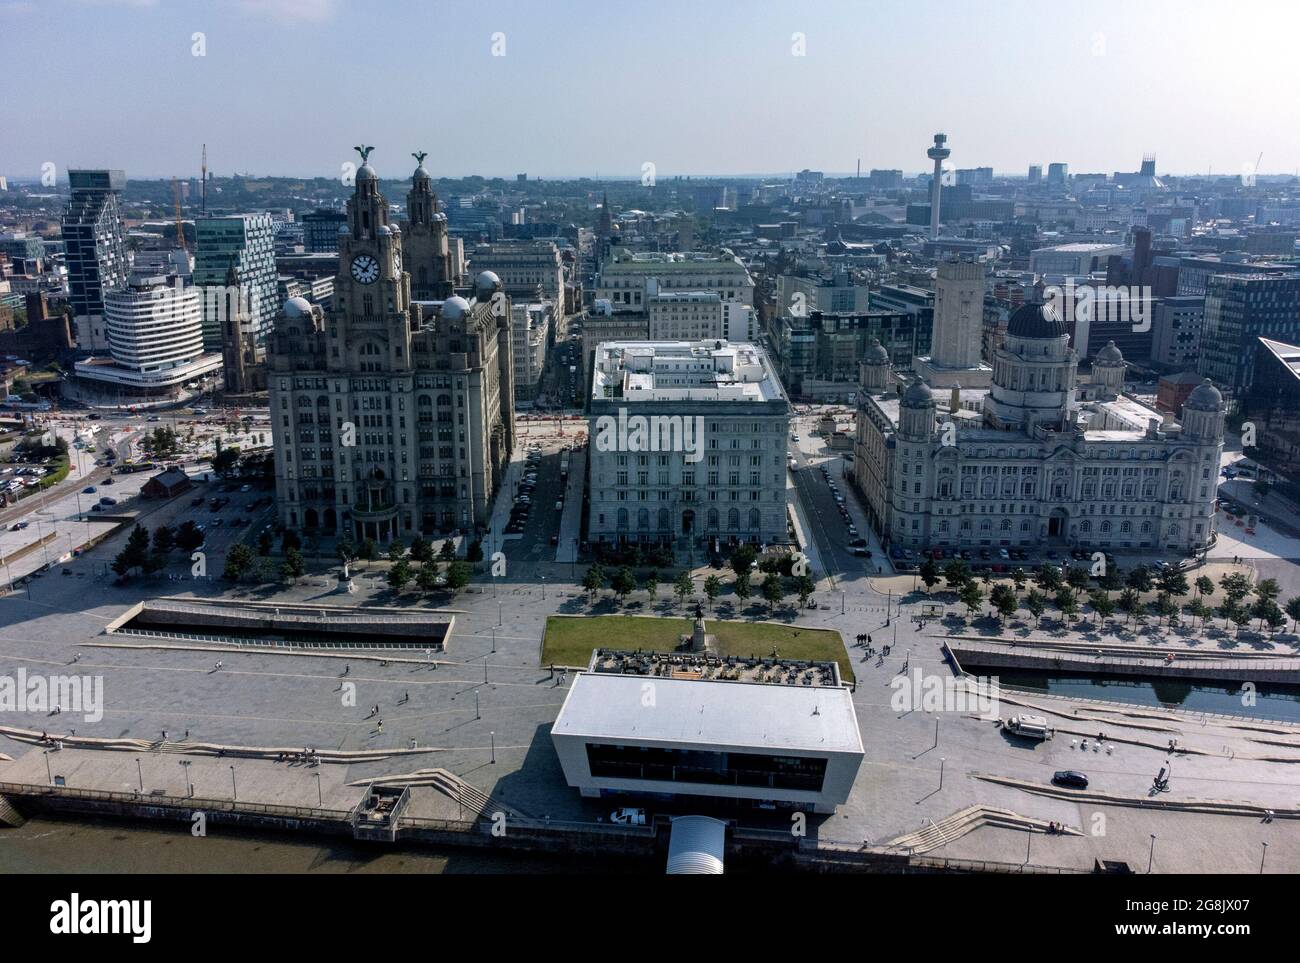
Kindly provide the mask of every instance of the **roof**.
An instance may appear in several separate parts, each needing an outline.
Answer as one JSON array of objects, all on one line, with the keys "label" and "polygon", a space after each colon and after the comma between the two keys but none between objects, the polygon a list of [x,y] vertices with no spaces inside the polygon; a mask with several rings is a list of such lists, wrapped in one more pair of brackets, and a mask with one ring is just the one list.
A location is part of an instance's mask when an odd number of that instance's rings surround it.
[{"label": "roof", "polygon": [[[850,691],[841,687],[803,687],[754,683],[688,680],[583,672],[577,676],[552,728],[552,735],[666,744],[714,745],[741,749],[860,753],[864,752]],[[647,691],[654,692],[652,701],[644,698]]]}]

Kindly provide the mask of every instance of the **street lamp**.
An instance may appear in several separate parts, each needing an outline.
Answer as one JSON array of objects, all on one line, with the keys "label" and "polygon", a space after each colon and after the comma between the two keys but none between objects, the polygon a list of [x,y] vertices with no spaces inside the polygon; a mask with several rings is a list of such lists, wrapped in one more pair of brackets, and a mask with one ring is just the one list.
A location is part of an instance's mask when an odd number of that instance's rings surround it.
[{"label": "street lamp", "polygon": [[494,764],[496,763],[495,754],[495,735],[494,731],[490,732],[491,746],[491,763]]},{"label": "street lamp", "polygon": [[1157,838],[1155,834],[1151,834],[1150,837],[1151,842],[1150,843],[1149,860],[1147,873],[1150,874],[1152,870],[1153,863],[1154,845]]},{"label": "street lamp", "polygon": [[321,786],[321,774],[319,770],[314,774],[318,784],[318,801],[320,808],[323,808],[323,792]]},{"label": "street lamp", "polygon": [[194,794],[194,790],[189,768],[193,763],[189,760],[181,760],[178,764],[183,767],[187,784],[188,794],[192,798]]},{"label": "street lamp", "polygon": [[232,799],[237,801],[237,791],[235,769],[234,765],[229,765],[232,779]]}]

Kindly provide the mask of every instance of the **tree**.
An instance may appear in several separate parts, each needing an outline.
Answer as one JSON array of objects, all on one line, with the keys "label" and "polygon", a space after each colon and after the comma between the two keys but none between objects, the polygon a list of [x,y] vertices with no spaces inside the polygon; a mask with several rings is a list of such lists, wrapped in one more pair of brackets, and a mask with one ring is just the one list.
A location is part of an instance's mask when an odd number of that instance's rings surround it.
[{"label": "tree", "polygon": [[198,530],[197,525],[192,521],[187,520],[178,527],[176,533],[176,543],[183,550],[187,552],[193,552],[203,545],[205,538],[204,534]]},{"label": "tree", "polygon": [[405,543],[400,539],[395,539],[390,542],[387,553],[390,561],[395,563],[405,556],[406,548]]},{"label": "tree", "polygon": [[369,563],[373,562],[379,557],[379,547],[376,541],[372,538],[367,537],[361,544],[359,551],[359,558]]},{"label": "tree", "polygon": [[1089,604],[1100,620],[1104,622],[1110,619],[1116,608],[1115,602],[1105,590],[1097,589],[1089,594]]},{"label": "tree", "polygon": [[1292,619],[1292,631],[1295,632],[1297,621],[1300,621],[1300,597],[1292,597],[1286,604],[1284,613]]},{"label": "tree", "polygon": [[1160,571],[1156,581],[1161,593],[1177,598],[1186,595],[1191,590],[1185,573],[1179,569],[1171,567]]},{"label": "tree", "polygon": [[1062,584],[1061,572],[1057,566],[1049,563],[1043,563],[1035,574],[1035,580],[1038,587],[1045,592],[1056,592]]},{"label": "tree", "polygon": [[305,564],[303,556],[297,548],[290,548],[286,550],[282,570],[287,581],[294,582],[305,574]]},{"label": "tree", "polygon": [[1010,572],[1010,578],[1014,584],[1015,590],[1018,594],[1023,587],[1028,578],[1023,568],[1017,567]]},{"label": "tree", "polygon": [[920,579],[926,587],[927,594],[939,580],[939,572],[938,565],[932,557],[927,556],[920,567],[919,570]]},{"label": "tree", "polygon": [[753,594],[750,576],[748,573],[743,573],[736,576],[733,588],[736,596],[743,605]]},{"label": "tree", "polygon": [[976,581],[967,581],[958,588],[958,600],[965,605],[968,611],[968,617],[979,609],[984,599],[984,591]]},{"label": "tree", "polygon": [[400,593],[411,580],[413,576],[411,565],[405,558],[400,558],[389,567],[387,579],[389,586],[396,592]]},{"label": "tree", "polygon": [[1117,605],[1118,609],[1131,619],[1135,618],[1141,611],[1141,599],[1139,593],[1136,589],[1130,587],[1123,590],[1118,600]]},{"label": "tree", "polygon": [[971,577],[969,566],[962,559],[954,559],[944,566],[943,576],[949,588],[955,589],[960,593],[961,587],[970,581]]},{"label": "tree", "polygon": [[1141,593],[1150,591],[1153,586],[1153,582],[1150,570],[1145,566],[1140,565],[1133,568],[1129,573],[1127,579],[1127,586],[1137,592]]},{"label": "tree", "polygon": [[1046,601],[1044,595],[1034,588],[1032,588],[1024,595],[1023,604],[1026,609],[1034,619],[1036,628],[1046,608]]},{"label": "tree", "polygon": [[994,586],[990,594],[990,601],[1002,622],[1015,613],[1019,603],[1015,590],[1004,583]]},{"label": "tree", "polygon": [[416,576],[416,582],[419,589],[425,592],[434,592],[439,586],[439,569],[436,561],[430,560],[422,563]]},{"label": "tree", "polygon": [[1253,586],[1249,576],[1240,572],[1232,572],[1224,575],[1220,580],[1219,585],[1224,591],[1228,599],[1233,602],[1238,602],[1245,598],[1252,590]]},{"label": "tree", "polygon": [[173,529],[165,525],[161,525],[153,531],[152,543],[154,552],[165,556],[173,550],[176,544],[176,535]]},{"label": "tree", "polygon": [[423,564],[429,561],[432,556],[432,547],[425,539],[418,535],[412,539],[410,547],[410,555],[412,559]]},{"label": "tree", "polygon": [[1065,573],[1065,581],[1072,588],[1079,590],[1083,590],[1087,589],[1090,583],[1090,575],[1089,570],[1081,566],[1070,566]]},{"label": "tree", "polygon": [[1251,609],[1244,605],[1238,604],[1234,606],[1234,610],[1231,617],[1233,622],[1237,625],[1237,636],[1239,636],[1242,629],[1248,626],[1253,617]]},{"label": "tree", "polygon": [[252,567],[256,558],[248,546],[242,543],[237,543],[232,547],[227,555],[224,568],[223,576],[227,581],[238,582]]},{"label": "tree", "polygon": [[1162,623],[1176,615],[1179,610],[1178,606],[1172,599],[1168,593],[1161,591],[1151,605],[1152,611],[1159,618]]},{"label": "tree", "polygon": [[1125,580],[1123,575],[1118,566],[1107,564],[1098,580],[1098,586],[1106,592],[1111,592],[1121,590],[1125,585]]},{"label": "tree", "polygon": [[1188,610],[1194,620],[1199,618],[1203,627],[1206,618],[1212,615],[1213,609],[1204,601],[1203,597],[1198,595],[1191,602],[1188,606]]},{"label": "tree", "polygon": [[125,580],[128,576],[133,567],[128,557],[125,549],[124,549],[116,555],[112,563],[112,570],[121,580]]},{"label": "tree", "polygon": [[216,451],[211,461],[214,472],[219,476],[225,478],[232,474],[239,462],[240,452],[239,447],[222,447],[219,438],[216,443]]},{"label": "tree", "polygon": [[611,587],[621,603],[637,588],[637,581],[632,569],[627,566],[622,566],[615,574],[611,582]]},{"label": "tree", "polygon": [[470,545],[467,551],[467,561],[471,563],[481,562],[484,557],[484,553],[481,540],[475,539]]},{"label": "tree", "polygon": [[737,576],[743,575],[748,576],[752,569],[757,556],[757,552],[752,545],[745,543],[738,546],[731,555],[730,565]]},{"label": "tree", "polygon": [[1209,596],[1213,594],[1215,586],[1213,581],[1209,576],[1203,575],[1195,579],[1195,587],[1198,595]]},{"label": "tree", "polygon": [[1276,579],[1272,578],[1268,578],[1262,580],[1255,585],[1254,590],[1255,594],[1259,600],[1270,601],[1276,601],[1280,594],[1281,589]]},{"label": "tree", "polygon": [[1226,629],[1227,624],[1236,621],[1236,615],[1243,607],[1239,601],[1236,601],[1229,597],[1225,597],[1215,609],[1215,614],[1219,617],[1224,619]]},{"label": "tree", "polygon": [[451,538],[447,538],[442,544],[439,554],[440,559],[446,561],[450,561],[455,558],[455,546]]},{"label": "tree", "polygon": [[761,593],[764,600],[769,604],[769,612],[783,601],[785,594],[784,580],[776,571],[767,575],[762,584]]},{"label": "tree", "polygon": [[694,591],[694,586],[689,571],[682,571],[674,581],[673,590],[678,602],[679,606],[684,606],[686,601]]},{"label": "tree", "polygon": [[584,575],[582,583],[584,590],[593,596],[604,587],[606,580],[606,575],[602,566],[598,562],[589,567]]},{"label": "tree", "polygon": [[653,600],[657,597],[657,592],[660,584],[659,575],[657,571],[652,570],[646,575],[644,587],[650,599]]},{"label": "tree", "polygon": [[1068,622],[1079,613],[1079,605],[1077,596],[1074,590],[1068,587],[1062,587],[1057,591],[1054,601],[1059,611]]},{"label": "tree", "polygon": [[269,530],[264,530],[258,535],[257,546],[257,551],[259,556],[266,557],[270,555],[273,547],[273,536]]},{"label": "tree", "polygon": [[1286,619],[1285,615],[1275,602],[1270,601],[1264,615],[1264,621],[1268,626],[1270,636],[1285,624]]},{"label": "tree", "polygon": [[[721,591],[722,585],[721,579],[716,575],[709,575],[704,582],[704,592],[712,608]],[[1297,605],[1300,608],[1300,599],[1296,599]]]},{"label": "tree", "polygon": [[470,581],[471,571],[469,564],[460,560],[455,560],[448,565],[445,578],[447,586],[453,593],[457,593],[467,587]]},{"label": "tree", "polygon": [[809,599],[815,591],[816,586],[814,580],[809,576],[805,574],[796,577],[794,583],[794,589],[799,599],[800,607],[806,607]]},{"label": "tree", "polygon": [[282,535],[281,546],[281,551],[287,554],[290,550],[301,550],[301,540],[297,533],[292,529],[286,529]]},{"label": "tree", "polygon": [[143,568],[149,554],[150,542],[149,532],[138,522],[133,528],[128,538],[127,544],[123,550],[131,568]]}]

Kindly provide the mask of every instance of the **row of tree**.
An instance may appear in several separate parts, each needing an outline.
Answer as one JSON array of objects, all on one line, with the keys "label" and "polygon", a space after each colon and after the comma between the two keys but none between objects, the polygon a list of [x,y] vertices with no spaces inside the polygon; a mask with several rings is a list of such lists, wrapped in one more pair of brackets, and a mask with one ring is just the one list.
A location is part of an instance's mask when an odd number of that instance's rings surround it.
[{"label": "row of tree", "polygon": [[[658,571],[650,571],[640,581],[629,565],[610,570],[597,563],[587,569],[582,582],[583,587],[594,600],[596,594],[608,586],[621,603],[637,589],[644,590],[653,601],[663,583]],[[815,581],[806,574],[787,579],[778,571],[770,571],[758,586],[759,594],[771,609],[781,604],[791,592],[797,596],[801,607],[805,606],[815,590]],[[696,593],[695,584],[689,572],[683,571],[670,584],[679,605],[683,605]],[[733,585],[733,591],[742,604],[755,595],[750,570],[737,573]],[[712,607],[721,594],[724,583],[718,575],[708,575],[703,582],[703,592]]]},{"label": "row of tree", "polygon": [[[1224,592],[1218,605],[1209,604],[1216,587],[1213,579],[1203,575],[1194,580],[1195,596],[1186,607],[1187,614],[1205,626],[1216,616],[1240,630],[1257,620],[1260,631],[1267,627],[1270,634],[1285,625],[1288,616],[1294,624],[1300,619],[1300,597],[1291,598],[1283,608],[1278,603],[1280,588],[1275,578],[1253,583],[1245,573],[1235,572],[1222,575],[1217,587]],[[1101,621],[1109,620],[1117,612],[1124,614],[1127,622],[1141,620],[1149,612],[1162,622],[1173,622],[1185,609],[1177,600],[1192,591],[1184,572],[1169,568],[1153,574],[1147,569],[1133,569],[1118,597],[1112,597],[1104,580],[1086,592],[1086,602]],[[1019,591],[1025,581],[1012,572],[1012,586],[1000,580],[986,595],[992,611],[1004,621],[1023,607],[1037,623],[1046,611],[1049,597],[1062,617],[1069,622],[1079,615],[1088,580],[1081,585],[1052,567],[1044,566],[1036,576],[1037,587],[1030,588],[1021,599]],[[984,588],[960,562],[945,567],[943,577],[972,616],[981,610],[986,598]],[[1141,593],[1156,589],[1156,597],[1144,603]],[[935,583],[928,580],[927,589]]]}]

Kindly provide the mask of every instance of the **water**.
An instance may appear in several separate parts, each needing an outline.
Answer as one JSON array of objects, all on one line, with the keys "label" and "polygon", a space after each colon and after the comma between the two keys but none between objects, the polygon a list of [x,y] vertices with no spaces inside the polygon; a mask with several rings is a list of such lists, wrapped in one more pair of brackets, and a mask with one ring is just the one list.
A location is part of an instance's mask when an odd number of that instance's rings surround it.
[{"label": "water", "polygon": [[1032,692],[1059,695],[1154,707],[1165,707],[1283,721],[1300,722],[1300,687],[1256,684],[1255,706],[1243,706],[1241,685],[1162,678],[1154,681],[1132,676],[1115,676],[1079,674],[1062,675],[1047,671],[990,669],[973,666],[962,666],[972,674],[997,675],[1003,687]]},{"label": "water", "polygon": [[258,833],[210,826],[208,837],[192,837],[187,824],[79,818],[39,817],[13,829],[0,829],[0,875],[25,873],[438,873],[513,874],[568,873],[663,873],[662,865],[647,866],[635,860],[516,853],[469,848],[436,849],[411,846],[362,845],[344,838]]}]

